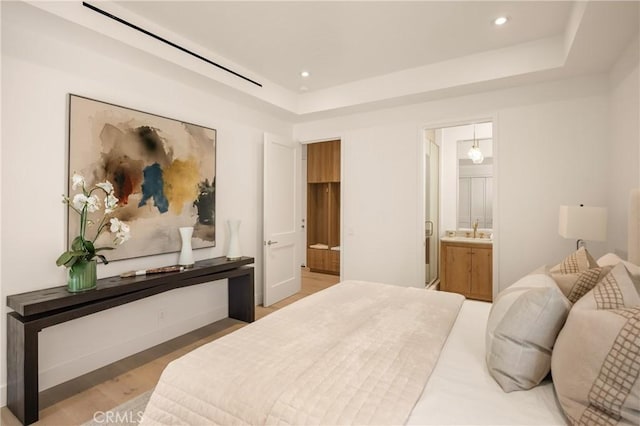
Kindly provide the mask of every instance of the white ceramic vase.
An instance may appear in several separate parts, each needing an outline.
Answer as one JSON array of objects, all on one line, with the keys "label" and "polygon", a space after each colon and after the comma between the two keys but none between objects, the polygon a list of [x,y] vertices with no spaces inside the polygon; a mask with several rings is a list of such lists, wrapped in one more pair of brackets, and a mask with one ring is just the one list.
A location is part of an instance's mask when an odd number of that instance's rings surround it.
[{"label": "white ceramic vase", "polygon": [[179,257],[178,264],[187,268],[194,266],[194,261],[191,240],[193,232],[194,227],[180,227],[179,230],[182,245]]},{"label": "white ceramic vase", "polygon": [[242,256],[241,254],[239,242],[239,229],[241,221],[239,220],[227,220],[227,222],[230,234],[229,241],[229,246],[227,256],[227,260],[234,260],[238,259]]}]

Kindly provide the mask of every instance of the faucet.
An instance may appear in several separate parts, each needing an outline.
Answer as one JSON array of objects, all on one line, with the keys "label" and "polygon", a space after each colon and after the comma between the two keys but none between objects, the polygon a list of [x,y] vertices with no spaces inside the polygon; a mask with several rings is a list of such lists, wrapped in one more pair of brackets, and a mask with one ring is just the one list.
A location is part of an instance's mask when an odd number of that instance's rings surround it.
[{"label": "faucet", "polygon": [[476,238],[477,236],[478,220],[477,218],[473,225],[473,238]]}]

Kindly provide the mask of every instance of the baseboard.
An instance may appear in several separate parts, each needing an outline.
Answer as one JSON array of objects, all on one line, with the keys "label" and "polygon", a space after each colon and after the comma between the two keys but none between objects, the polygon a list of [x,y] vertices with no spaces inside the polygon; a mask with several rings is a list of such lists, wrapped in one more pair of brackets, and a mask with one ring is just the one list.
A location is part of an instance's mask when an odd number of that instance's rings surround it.
[{"label": "baseboard", "polygon": [[[77,377],[166,341],[184,334],[208,324],[226,318],[228,314],[228,307],[224,305],[196,315],[141,336],[122,342],[107,349],[85,355],[79,358],[71,359],[39,373],[40,392],[44,390]],[[2,404],[6,406],[6,391],[3,395]]]}]

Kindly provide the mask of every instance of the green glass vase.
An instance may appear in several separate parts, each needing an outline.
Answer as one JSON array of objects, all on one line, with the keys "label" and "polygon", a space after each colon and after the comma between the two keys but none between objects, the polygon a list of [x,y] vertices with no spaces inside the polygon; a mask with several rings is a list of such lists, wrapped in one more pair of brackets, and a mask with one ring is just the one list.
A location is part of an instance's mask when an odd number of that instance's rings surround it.
[{"label": "green glass vase", "polygon": [[81,261],[77,261],[73,266],[68,269],[69,273],[67,285],[68,292],[74,293],[81,292],[93,289],[96,287],[97,279],[97,264],[96,260],[87,261],[83,260]]}]

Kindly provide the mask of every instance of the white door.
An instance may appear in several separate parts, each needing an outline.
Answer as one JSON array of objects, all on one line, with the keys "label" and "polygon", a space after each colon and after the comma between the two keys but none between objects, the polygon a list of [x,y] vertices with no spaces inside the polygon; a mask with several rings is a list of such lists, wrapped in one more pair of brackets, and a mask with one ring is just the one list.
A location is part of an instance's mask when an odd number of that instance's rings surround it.
[{"label": "white door", "polygon": [[264,213],[263,232],[264,237],[263,246],[263,266],[264,274],[263,278],[264,288],[263,305],[266,307],[300,291],[301,285],[300,277],[301,271],[297,245],[299,241],[298,235],[299,221],[298,215],[299,209],[298,189],[299,181],[299,145],[293,142],[277,136],[264,133],[264,194],[263,209]]}]

